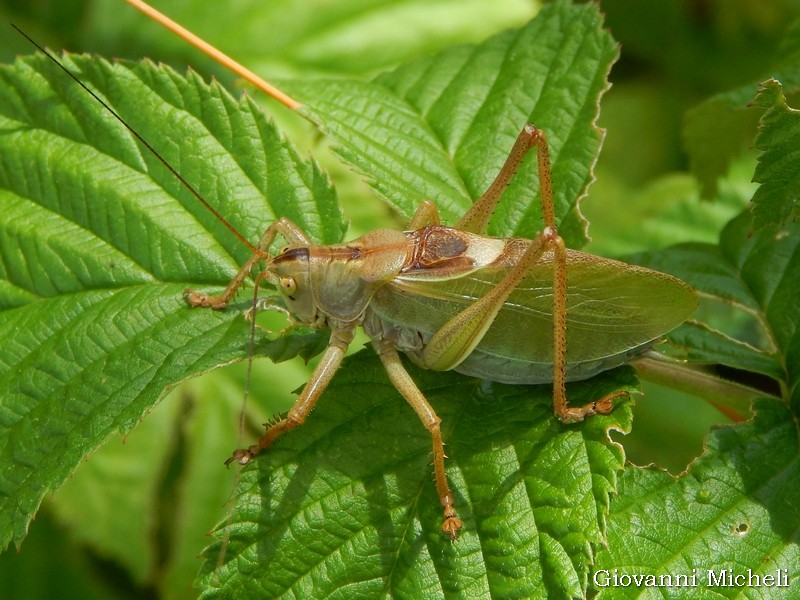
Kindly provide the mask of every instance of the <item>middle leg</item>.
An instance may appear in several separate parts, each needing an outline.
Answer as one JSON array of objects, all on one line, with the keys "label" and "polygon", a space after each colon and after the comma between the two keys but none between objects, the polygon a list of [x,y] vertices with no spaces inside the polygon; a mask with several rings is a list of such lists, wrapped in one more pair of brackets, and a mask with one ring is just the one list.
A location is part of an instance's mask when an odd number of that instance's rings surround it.
[{"label": "middle leg", "polygon": [[462,522],[458,517],[453,500],[453,496],[448,484],[444,463],[445,455],[440,426],[441,420],[426,399],[403,366],[397,351],[390,340],[382,339],[373,342],[386,371],[393,385],[413,408],[431,435],[433,448],[433,461],[435,482],[437,491],[444,516],[442,531],[455,540],[458,532],[462,526]]}]

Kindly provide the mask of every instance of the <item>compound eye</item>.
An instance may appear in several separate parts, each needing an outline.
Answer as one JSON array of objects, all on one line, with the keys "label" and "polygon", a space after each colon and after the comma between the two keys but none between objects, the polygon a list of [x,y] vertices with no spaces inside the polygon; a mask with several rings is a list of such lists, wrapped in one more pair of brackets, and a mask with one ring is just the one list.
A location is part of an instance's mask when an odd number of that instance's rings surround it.
[{"label": "compound eye", "polygon": [[295,292],[297,287],[294,279],[290,277],[282,277],[279,282],[280,288],[284,295],[291,296]]}]

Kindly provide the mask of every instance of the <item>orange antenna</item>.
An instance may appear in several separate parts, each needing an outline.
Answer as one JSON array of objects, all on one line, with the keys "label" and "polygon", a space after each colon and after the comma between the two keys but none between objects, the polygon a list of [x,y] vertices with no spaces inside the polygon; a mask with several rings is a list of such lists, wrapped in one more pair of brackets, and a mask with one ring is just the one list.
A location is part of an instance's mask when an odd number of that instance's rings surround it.
[{"label": "orange antenna", "polygon": [[294,110],[301,106],[301,104],[216,48],[197,36],[162,13],[140,0],[125,0],[132,6],[166,28],[194,46],[268,95],[290,109]]}]

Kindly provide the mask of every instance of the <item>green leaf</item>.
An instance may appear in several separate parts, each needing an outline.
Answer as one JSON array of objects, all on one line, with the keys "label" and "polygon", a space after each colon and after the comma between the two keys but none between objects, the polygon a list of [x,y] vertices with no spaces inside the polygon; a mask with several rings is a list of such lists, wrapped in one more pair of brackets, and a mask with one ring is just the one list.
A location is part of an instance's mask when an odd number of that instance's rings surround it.
[{"label": "green leaf", "polygon": [[[212,3],[198,8],[197,0],[173,0],[153,4],[172,18],[256,71],[275,77],[280,75],[293,77],[358,75],[386,68],[408,58],[438,51],[454,43],[477,42],[499,30],[522,25],[536,13],[536,5],[526,0],[498,0],[490,4],[480,0],[353,0],[347,2],[310,3],[305,0],[277,0],[267,3],[257,0],[243,0],[221,6]],[[140,46],[146,55],[154,53],[153,40],[162,30],[132,9],[123,9],[110,3],[92,5],[88,31],[102,31],[111,50],[120,47],[127,53]],[[164,36],[156,50],[158,56],[191,55],[193,64],[202,59],[174,36]]]},{"label": "green leaf", "polygon": [[[39,56],[0,70],[0,253],[0,305],[3,309],[0,332],[5,338],[0,364],[0,497],[0,546],[20,541],[45,493],[59,486],[76,466],[115,431],[127,432],[174,383],[246,355],[249,326],[235,312],[190,311],[181,298],[184,288],[229,281],[249,252],[104,110],[50,62]],[[133,66],[65,56],[70,68],[121,112],[142,135],[157,142],[163,155],[199,188],[213,192],[215,205],[247,239],[257,240],[266,222],[277,214],[290,215],[316,239],[329,242],[339,239],[344,229],[330,184],[313,163],[302,161],[248,101],[236,102],[219,87],[145,63]],[[303,348],[280,341],[275,352]],[[266,354],[273,350],[266,339],[257,340]]]},{"label": "green leaf", "polygon": [[120,596],[106,583],[99,580],[93,563],[86,554],[80,551],[79,545],[69,542],[46,511],[41,514],[25,543],[25,550],[21,552],[6,552],[0,555],[0,578],[3,582],[3,594],[11,598],[40,599],[49,598],[80,598],[84,600],[116,600]]},{"label": "green leaf", "polygon": [[[767,375],[784,386],[795,380],[796,375],[791,373],[792,361],[788,359],[796,342],[792,341],[796,325],[792,320],[796,310],[800,258],[800,223],[787,223],[777,236],[774,231],[753,232],[753,214],[747,209],[724,228],[718,246],[694,243],[677,245],[659,252],[645,253],[629,257],[631,262],[678,276],[700,292],[707,309],[698,316],[699,320],[685,324],[668,335],[671,341],[685,350],[685,356],[696,363],[722,364],[735,369]],[[720,319],[712,315],[724,306],[730,307]]]},{"label": "green leaf", "polygon": [[[162,402],[138,426],[124,437],[124,444],[118,439],[110,440],[58,490],[57,501],[50,506],[60,522],[73,529],[75,540],[100,549],[106,557],[114,557],[123,566],[138,585],[144,586],[154,576],[158,559],[152,540],[158,530],[158,489],[164,475],[161,469],[153,467],[165,463],[165,457],[175,452],[179,439],[174,424],[182,407],[180,402]],[[152,444],[153,439],[163,440],[163,444]]]},{"label": "green leaf", "polygon": [[[580,206],[591,223],[592,239],[584,251],[602,256],[621,256],[647,250],[654,250],[685,241],[716,243],[721,229],[748,204],[756,186],[747,184],[742,186],[727,181],[714,202],[701,202],[696,179],[687,173],[672,173],[653,179],[644,187],[629,188],[615,185],[612,174],[607,171],[597,173],[598,181],[592,187],[593,198],[599,196],[602,202],[592,200]],[[748,164],[742,169],[741,182],[752,177],[752,166]]]},{"label": "green leaf", "polygon": [[[180,387],[181,401],[177,403],[181,410],[174,424],[175,433],[179,436],[179,446],[171,457],[173,469],[163,477],[168,483],[166,498],[162,497],[157,516],[160,521],[159,557],[162,561],[154,579],[158,581],[164,598],[196,597],[188,593],[187,587],[197,574],[199,566],[198,555],[209,544],[208,532],[211,526],[225,518],[227,501],[238,480],[239,472],[235,469],[223,469],[223,462],[237,442],[233,440],[236,430],[235,419],[242,409],[243,387],[245,379],[238,368],[215,371]],[[168,398],[155,409],[160,410],[161,406],[178,398]],[[128,459],[132,461],[139,460],[139,456]]]},{"label": "green leaf", "polygon": [[[598,554],[596,573],[616,569],[627,574],[691,574],[696,567],[700,589],[691,591],[694,598],[734,597],[743,586],[706,588],[709,570],[733,569],[733,575],[747,575],[749,570],[758,575],[775,574],[776,569],[787,569],[790,588],[769,588],[769,598],[794,598],[797,584],[796,566],[800,561],[796,534],[800,526],[800,418],[800,303],[800,223],[787,224],[779,236],[766,228],[754,234],[747,211],[726,227],[719,242],[717,277],[708,277],[709,286],[701,287],[704,278],[694,279],[701,292],[716,293],[751,309],[774,347],[759,360],[744,352],[729,351],[733,367],[764,372],[778,379],[780,398],[760,398],[756,403],[753,421],[719,429],[710,433],[705,454],[693,463],[686,474],[676,480],[654,469],[628,469],[622,477],[619,494],[613,498],[608,533],[608,546]],[[604,588],[597,598],[640,597],[638,588]],[[658,588],[667,597],[686,597],[685,588]],[[725,361],[717,346],[710,353],[715,360]],[[664,262],[680,263],[671,251]],[[763,368],[766,356],[773,361],[772,367]],[[691,280],[691,269],[683,272]]]},{"label": "green leaf", "polygon": [[[428,468],[431,439],[388,382],[373,356],[349,360],[309,422],[244,472],[240,498],[230,518],[232,537],[218,573],[216,549],[209,552],[205,585],[225,596],[255,590],[345,594],[352,589],[352,573],[359,573],[367,591],[393,589],[397,595],[416,596],[431,591],[539,597],[584,595],[595,549],[603,540],[608,499],[623,461],[620,448],[608,443],[608,429],[628,430],[631,414],[624,401],[612,415],[565,427],[552,419],[549,389],[484,384],[452,374],[412,372],[443,418],[451,479],[466,528],[459,543],[453,545],[440,534],[441,515]],[[4,273],[7,337],[29,342],[3,362],[2,462],[12,467],[0,480],[5,497],[0,530],[18,540],[42,497],[113,431],[127,431],[173,382],[247,354],[247,326],[234,312],[188,311],[179,295],[186,285],[225,283],[248,253],[116,123],[46,63],[33,59],[3,72],[2,119],[4,197],[20,205],[1,229],[8,238],[13,272]],[[455,185],[454,205],[444,214],[453,217],[488,185],[522,125],[533,116],[548,129],[553,151],[559,218],[576,243],[583,232],[576,201],[585,192],[602,135],[593,123],[615,48],[594,5],[574,7],[562,2],[545,9],[540,20],[475,47],[458,48],[403,67],[370,83],[306,83],[314,116],[335,130],[347,109],[369,118],[358,127],[343,127],[339,142],[359,168],[378,152],[397,151],[401,162],[372,161],[371,178],[409,179],[396,196],[411,212],[430,187]],[[341,219],[326,180],[313,165],[302,162],[253,112],[250,103],[237,104],[219,90],[146,63],[132,68],[71,58],[91,86],[101,91],[199,189],[211,191],[223,214],[251,241],[275,215],[289,216],[322,243],[341,236]],[[512,212],[497,215],[495,230],[531,232],[540,228],[531,159],[505,198]],[[621,369],[569,389],[571,401],[581,403],[635,383],[631,369]],[[287,342],[260,337],[255,344],[273,357],[303,354],[319,344],[320,336],[294,337]],[[393,137],[406,123],[425,137]],[[200,487],[195,463],[184,493]],[[481,89],[477,102],[468,92]],[[429,141],[434,155],[423,154]]]},{"label": "green leaf", "polygon": [[746,144],[751,140],[758,116],[752,111],[747,109],[755,88],[755,83],[710,98],[686,113],[682,134],[692,173],[696,176],[700,184],[700,195],[705,198],[714,198],[718,191],[718,182],[727,172],[731,161],[746,148]]},{"label": "green leaf", "polygon": [[[2,504],[0,523],[4,543],[20,540],[44,494],[58,486],[77,464],[115,431],[127,432],[175,381],[247,355],[247,326],[234,312],[190,311],[180,297],[185,286],[227,282],[248,252],[116,122],[49,62],[37,57],[2,70],[0,138],[3,142],[2,194],[5,206],[2,304],[6,307],[0,333],[18,342],[3,355],[2,388]],[[619,449],[606,443],[608,428],[627,430],[631,416],[623,403],[615,414],[572,428],[552,420],[549,389],[491,386],[451,374],[415,373],[434,402],[439,397],[451,452],[463,454],[451,475],[470,533],[455,547],[440,534],[441,515],[427,468],[430,439],[411,411],[391,389],[373,357],[342,371],[317,422],[353,434],[338,446],[324,442],[326,459],[349,496],[342,497],[380,554],[387,523],[370,497],[385,468],[398,474],[385,493],[396,498],[391,519],[441,551],[401,582],[412,594],[441,562],[441,552],[459,551],[465,574],[476,564],[485,572],[479,587],[502,595],[522,585],[534,596],[583,594],[595,544],[601,543],[608,498],[623,460]],[[568,189],[559,200],[559,215],[573,209],[586,187],[601,136],[592,123],[615,49],[594,6],[572,8],[563,2],[548,10],[537,24],[501,35],[474,49],[460,48],[438,56],[435,72],[457,64],[475,75],[462,83],[438,75],[422,82],[418,62],[364,86],[417,113],[415,127],[440,129],[433,139],[453,181],[462,188],[487,185],[509,148],[495,145],[494,134],[511,141],[535,109],[564,126],[551,131],[554,163]],[[253,111],[250,102],[236,103],[218,88],[147,63],[130,67],[66,56],[69,66],[121,113],[199,190],[213,190],[215,204],[236,229],[253,241],[275,215],[288,216],[319,242],[332,242],[342,235],[341,217],[326,180],[313,165],[302,162]],[[477,125],[459,130],[446,113],[464,104],[465,85],[481,84],[485,94]],[[630,370],[623,369],[570,390],[576,403],[634,382]],[[258,338],[255,345],[274,357],[301,354],[319,343],[319,336],[295,337],[287,342]],[[421,119],[421,105],[391,90],[414,84],[441,97],[438,119]],[[325,505],[329,484],[324,478],[311,481],[294,507]],[[538,200],[528,192],[532,160],[510,194],[523,214]],[[445,152],[442,136],[462,139],[451,148],[477,170],[462,179]],[[519,573],[508,573],[505,558],[515,546],[511,533],[529,547]],[[288,448],[320,447],[314,424],[287,438]],[[146,579],[154,559],[141,544],[143,555],[131,568],[138,580]],[[324,475],[300,450],[282,455],[279,444],[271,461],[286,456]],[[419,139],[404,140],[419,167],[425,167]],[[487,409],[462,415],[465,396],[490,405]],[[425,194],[411,177],[406,202],[416,205]],[[493,110],[512,107],[515,100],[528,106],[516,116],[495,116]],[[396,547],[410,566],[420,541]],[[454,572],[441,583],[443,589],[463,588],[465,581]],[[341,104],[351,107],[361,88],[352,83],[353,91],[341,90]],[[109,511],[98,508],[97,529],[108,532]],[[464,192],[450,214],[460,213],[475,194]],[[327,526],[297,538],[306,549]],[[359,396],[352,389],[371,385],[381,396]],[[488,175],[480,162],[487,153],[497,158]],[[275,569],[276,579],[263,586],[285,585],[285,570]],[[231,583],[239,586],[245,572],[234,567]],[[570,143],[582,149],[577,158],[566,158]],[[284,481],[292,492],[304,479],[293,477]],[[561,85],[575,93],[576,103],[566,102]],[[277,527],[286,528],[285,510],[277,512]],[[386,405],[392,407],[376,428],[374,421]],[[274,485],[277,470],[256,488]],[[69,487],[61,515],[70,514]],[[560,85],[535,83],[551,75]],[[492,68],[502,75],[491,88]],[[399,430],[387,445],[385,431]],[[510,431],[501,425],[510,418],[516,424]],[[229,558],[241,551],[233,540]],[[245,535],[245,550],[256,543]]]},{"label": "green leaf", "polygon": [[[627,431],[631,414],[625,402],[609,416],[589,419],[583,426],[564,426],[552,418],[550,386],[511,386],[481,382],[451,373],[437,373],[409,367],[410,373],[441,418],[448,455],[447,468],[464,528],[455,544],[441,534],[442,516],[431,477],[429,433],[385,376],[380,361],[371,353],[363,352],[348,359],[303,427],[279,440],[268,453],[243,470],[238,498],[227,526],[216,534],[220,542],[208,550],[202,585],[207,588],[204,598],[226,597],[433,597],[456,595],[475,597],[570,597],[582,595],[595,544],[603,540],[604,513],[623,459],[620,447],[607,443],[608,428]],[[570,398],[578,403],[636,383],[627,367],[569,388]],[[222,543],[228,544],[221,569],[215,571]]]},{"label": "green leaf", "polygon": [[[628,469],[620,479],[619,493],[613,499],[608,531],[608,545],[598,553],[595,574],[602,586],[606,571],[635,575],[692,575],[696,570],[698,587],[662,587],[657,590],[664,598],[731,598],[750,593],[776,599],[797,597],[797,566],[800,562],[800,547],[797,543],[797,532],[800,526],[800,471],[797,413],[792,414],[785,403],[774,399],[764,399],[756,404],[756,416],[751,423],[721,428],[711,433],[705,454],[693,463],[688,473],[676,480],[666,473],[653,469]],[[746,583],[749,572],[759,576],[784,574],[789,587],[733,585],[727,587],[711,586],[710,571],[718,578],[724,568]],[[643,592],[639,587],[604,587],[596,598],[639,598]]]},{"label": "green leaf", "polygon": [[[285,83],[287,90],[306,104],[306,112],[334,139],[336,152],[366,177],[371,186],[405,217],[410,217],[423,199],[432,199],[442,212],[445,223],[452,223],[485,191],[501,167],[522,127],[530,121],[548,133],[557,214],[562,234],[574,248],[586,242],[585,223],[576,208],[592,179],[592,170],[603,135],[595,125],[600,96],[607,87],[606,76],[619,51],[603,25],[596,5],[572,6],[562,1],[549,5],[525,27],[500,34],[479,45],[453,48],[430,58],[413,61],[370,82],[330,81],[322,80]],[[529,157],[506,192],[490,229],[494,235],[533,236],[542,226],[535,157]]]},{"label": "green leaf", "polygon": [[[749,84],[713,96],[686,113],[683,130],[684,145],[689,156],[691,169],[701,184],[701,196],[712,199],[717,193],[718,180],[725,175],[732,160],[749,145],[757,122],[757,114],[747,109],[760,79]],[[782,82],[788,93],[797,93],[800,89],[800,70],[797,65],[800,58],[800,21],[795,21],[787,31],[780,50],[778,64],[764,74]]]},{"label": "green leaf", "polygon": [[783,94],[782,87],[778,81],[771,80],[762,84],[753,104],[766,110],[760,120],[759,131],[754,144],[761,152],[753,181],[761,183],[752,200],[753,217],[753,226],[756,231],[767,226],[780,227],[790,221],[797,221],[800,216],[800,169],[798,169],[798,154],[800,154],[800,111],[789,107]]},{"label": "green leaf", "polygon": [[[345,364],[304,426],[276,443],[262,459],[244,471],[241,492],[218,547],[211,548],[201,585],[220,597],[361,594],[390,589],[393,596],[412,596],[458,592],[502,597],[511,593],[537,597],[582,595],[595,544],[602,543],[605,507],[623,456],[606,442],[608,428],[627,430],[628,413],[622,408],[609,420],[592,420],[583,427],[565,428],[551,420],[550,389],[482,385],[455,375],[411,371],[441,417],[449,455],[448,472],[466,528],[456,545],[441,534],[442,516],[429,474],[430,437],[388,382],[375,358],[358,357]],[[292,91],[307,90],[311,115],[340,134],[341,153],[381,182],[386,174],[403,194],[410,213],[425,194],[417,186],[467,186],[432,127],[454,135],[448,115],[486,113],[471,132],[460,132],[474,141],[484,136],[485,151],[497,155],[497,169],[508,151],[492,141],[498,135],[492,107],[526,95],[520,75],[555,61],[555,78],[576,87],[579,107],[561,107],[561,115],[578,140],[590,141],[577,158],[555,159],[564,171],[573,166],[575,195],[583,191],[600,137],[592,124],[602,80],[616,52],[593,7],[571,9],[561,3],[520,32],[508,32],[477,47],[453,49],[425,62],[407,65],[373,83],[330,82],[294,84]],[[569,389],[572,402],[602,395],[605,388],[633,385],[629,370]],[[491,78],[488,66],[476,69],[471,56],[485,57],[502,74],[479,106],[464,101],[465,88]],[[388,86],[412,86],[424,96],[425,85],[439,100],[439,121]],[[576,69],[575,80],[564,81],[560,51],[577,44],[576,23],[587,55],[565,53],[564,62],[593,64],[593,68]],[[432,74],[454,66],[475,75],[460,85]],[[503,201],[524,196],[525,206],[535,206],[539,199],[521,190],[530,184],[522,176]],[[511,142],[520,130],[512,118],[502,130]],[[515,572],[508,573],[507,556],[522,549]],[[467,194],[449,212],[457,215],[472,199]],[[508,53],[520,62],[507,70],[500,58]],[[392,163],[384,158],[400,156],[417,163]],[[486,186],[495,172],[479,168]],[[432,73],[429,84],[419,82],[421,71]],[[474,161],[476,155],[465,146],[459,152]],[[606,62],[597,66],[598,47]],[[551,48],[547,35],[560,41]],[[406,564],[399,574],[392,565]],[[541,95],[556,94],[555,86]]]}]

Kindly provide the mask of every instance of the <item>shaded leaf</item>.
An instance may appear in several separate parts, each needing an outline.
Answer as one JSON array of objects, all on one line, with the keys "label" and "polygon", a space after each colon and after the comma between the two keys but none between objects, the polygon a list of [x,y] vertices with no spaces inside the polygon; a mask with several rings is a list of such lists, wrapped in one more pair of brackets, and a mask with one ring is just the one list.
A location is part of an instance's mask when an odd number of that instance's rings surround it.
[{"label": "shaded leaf", "polygon": [[744,151],[752,137],[757,121],[757,114],[747,109],[755,88],[754,83],[729,92],[713,96],[686,113],[682,135],[692,171],[699,181],[701,197],[712,198],[718,193],[718,182],[727,172],[730,164],[736,155]]},{"label": "shaded leaf", "polygon": [[[188,584],[194,580],[200,565],[199,554],[209,543],[208,531],[211,525],[223,519],[226,512],[226,504],[239,476],[238,470],[223,468],[223,462],[237,443],[232,440],[236,427],[235,420],[242,408],[244,378],[235,370],[232,375],[229,370],[216,370],[175,390],[181,395],[178,403],[182,410],[174,426],[180,436],[179,445],[172,457],[172,471],[165,477],[168,494],[156,514],[161,524],[161,562],[157,581],[163,597],[169,599],[196,598],[196,590],[188,590]],[[181,461],[176,474],[175,461]]]},{"label": "shaded leaf", "polygon": [[58,598],[71,597],[86,600],[116,600],[119,596],[110,587],[98,581],[92,562],[79,549],[77,545],[66,540],[50,516],[45,511],[39,518],[29,537],[26,541],[24,552],[4,552],[0,558],[0,578],[2,578],[4,594],[14,598]]},{"label": "shaded leaf", "polygon": [[[753,111],[747,110],[760,79],[730,91],[715,95],[686,113],[683,130],[684,145],[689,156],[691,169],[701,184],[701,196],[712,199],[717,193],[718,180],[727,172],[730,162],[750,144],[758,117]],[[763,74],[762,79],[770,76],[782,82],[788,93],[797,93],[800,89],[800,71],[797,67],[800,56],[800,21],[796,21],[788,30],[779,53],[779,64],[770,71]]]},{"label": "shaded leaf", "polygon": [[[652,180],[643,187],[617,189],[603,193],[597,189],[614,183],[609,181],[613,173],[598,173],[598,181],[592,188],[592,194],[602,195],[603,203],[590,201],[580,206],[591,222],[592,239],[584,250],[604,256],[621,256],[647,250],[654,250],[685,241],[716,243],[721,229],[748,204],[756,185],[742,186],[727,182],[714,202],[701,202],[696,179],[687,173],[670,173]],[[752,167],[748,163],[746,171],[740,178],[752,177]]]},{"label": "shaded leaf", "polygon": [[[774,399],[765,399],[757,403],[754,422],[718,429],[709,436],[707,452],[692,465],[688,473],[677,480],[655,469],[628,469],[620,479],[619,494],[613,498],[608,531],[608,546],[598,552],[596,568],[602,579],[604,570],[618,569],[628,575],[692,575],[696,571],[698,588],[682,586],[657,588],[661,598],[707,598],[736,597],[745,591],[771,598],[794,598],[796,594],[800,548],[796,538],[800,520],[800,473],[797,414],[790,413],[785,403]],[[713,585],[709,570],[718,578],[725,569],[745,583],[749,572],[762,577],[783,574],[788,586]],[[639,598],[643,590],[633,585],[603,588],[597,598]]]},{"label": "shaded leaf", "polygon": [[[164,402],[122,440],[111,440],[59,488],[56,502],[50,506],[60,522],[72,528],[76,541],[101,550],[105,557],[114,559],[126,568],[136,585],[145,586],[155,575],[158,558],[152,539],[158,535],[159,522],[158,491],[165,473],[158,466],[166,463],[165,458],[175,451],[179,441],[178,431],[174,427],[181,408],[181,402]],[[163,440],[162,445],[152,444],[153,439]]]}]

